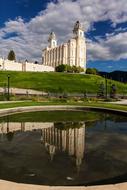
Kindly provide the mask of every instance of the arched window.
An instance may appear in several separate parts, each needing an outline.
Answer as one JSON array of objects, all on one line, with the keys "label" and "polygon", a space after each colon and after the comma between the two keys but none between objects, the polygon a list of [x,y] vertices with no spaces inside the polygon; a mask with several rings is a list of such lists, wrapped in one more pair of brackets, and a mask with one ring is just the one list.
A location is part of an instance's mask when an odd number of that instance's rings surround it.
[{"label": "arched window", "polygon": [[80,31],[80,36],[83,36],[83,32]]},{"label": "arched window", "polygon": [[53,46],[55,46],[55,41],[53,41]]}]

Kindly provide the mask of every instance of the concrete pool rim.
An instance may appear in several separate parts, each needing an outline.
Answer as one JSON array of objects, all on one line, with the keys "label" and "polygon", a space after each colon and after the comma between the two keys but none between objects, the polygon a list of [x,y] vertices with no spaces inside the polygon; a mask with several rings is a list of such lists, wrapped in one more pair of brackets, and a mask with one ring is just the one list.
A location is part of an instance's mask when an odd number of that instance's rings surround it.
[{"label": "concrete pool rim", "polygon": [[127,111],[118,109],[106,108],[102,107],[90,106],[84,106],[62,105],[45,105],[43,106],[32,106],[16,107],[12,108],[0,109],[0,117],[13,114],[28,112],[45,111],[83,111],[87,110],[92,111],[104,112],[118,114],[122,115],[127,116]]},{"label": "concrete pool rim", "polygon": [[[99,111],[111,113],[118,114],[122,115],[127,116],[127,111],[116,109],[107,108],[90,106],[79,106],[61,105],[51,105],[49,106],[32,106],[20,107],[1,109],[0,112],[0,117],[13,114],[28,112],[41,111],[60,111],[58,110],[65,111],[82,111],[86,110]],[[127,188],[127,184],[126,182],[117,184],[102,185],[92,186],[75,186],[69,187],[65,186],[59,186],[55,187],[53,186],[35,185],[23,184],[11,182],[4,180],[0,180],[0,189],[3,190],[10,190],[10,187],[15,189],[16,190],[24,190],[28,189],[39,190],[73,190],[71,189],[78,190],[119,190],[126,190]]]}]

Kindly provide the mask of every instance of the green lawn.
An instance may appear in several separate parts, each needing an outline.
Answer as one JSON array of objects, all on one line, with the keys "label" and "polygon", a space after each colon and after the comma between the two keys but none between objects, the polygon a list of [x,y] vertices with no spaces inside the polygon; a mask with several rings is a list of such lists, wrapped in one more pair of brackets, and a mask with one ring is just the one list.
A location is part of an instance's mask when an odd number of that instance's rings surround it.
[{"label": "green lawn", "polygon": [[[4,71],[0,71],[0,85],[1,87],[5,86],[5,83],[7,86],[7,75],[10,74],[10,86],[13,87],[31,89],[48,92],[59,92],[82,93],[86,91],[89,93],[97,93],[99,84],[102,82],[105,82],[105,79],[99,76],[91,75],[76,74],[58,73],[50,72],[52,73],[28,72],[24,72]],[[125,94],[126,94],[127,90],[127,85],[122,83],[117,82],[108,80],[108,91],[109,89],[111,84],[116,84],[118,91],[118,93]]]}]

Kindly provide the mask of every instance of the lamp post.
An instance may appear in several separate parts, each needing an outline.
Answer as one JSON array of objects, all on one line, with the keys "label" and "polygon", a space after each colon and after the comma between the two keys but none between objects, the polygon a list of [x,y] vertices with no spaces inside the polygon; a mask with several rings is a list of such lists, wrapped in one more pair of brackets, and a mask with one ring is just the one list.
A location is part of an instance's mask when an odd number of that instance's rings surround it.
[{"label": "lamp post", "polygon": [[7,88],[8,88],[7,95],[8,93],[7,99],[9,102],[10,98],[10,75],[9,74],[7,75],[8,79]]}]

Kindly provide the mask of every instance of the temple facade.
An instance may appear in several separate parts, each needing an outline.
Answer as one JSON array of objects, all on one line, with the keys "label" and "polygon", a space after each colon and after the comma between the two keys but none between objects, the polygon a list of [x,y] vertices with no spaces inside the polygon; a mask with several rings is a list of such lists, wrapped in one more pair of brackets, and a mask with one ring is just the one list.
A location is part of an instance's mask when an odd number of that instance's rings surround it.
[{"label": "temple facade", "polygon": [[66,43],[62,44],[58,46],[56,36],[54,32],[51,32],[48,40],[49,44],[49,46],[44,49],[43,52],[42,58],[43,62],[43,65],[50,66],[54,68],[59,65],[63,64],[67,64],[71,66],[76,65],[74,66],[79,66],[85,69],[86,71],[86,44],[85,40],[83,27],[79,21],[77,21],[74,26],[73,33],[73,37]]},{"label": "temple facade", "polygon": [[[81,165],[84,157],[85,147],[85,123],[81,121],[80,126],[82,127],[78,128],[71,128],[63,130],[59,129],[55,128],[57,127],[43,128],[42,131],[42,137],[41,139],[50,155],[51,160],[53,160],[54,156],[57,152],[58,151],[62,152],[66,152],[69,156],[75,157],[75,164],[77,168],[77,171],[79,171]],[[73,126],[73,123],[72,124]]]}]

